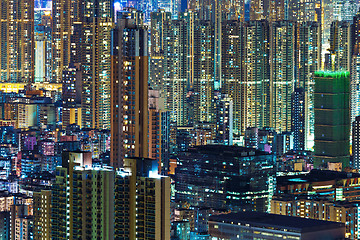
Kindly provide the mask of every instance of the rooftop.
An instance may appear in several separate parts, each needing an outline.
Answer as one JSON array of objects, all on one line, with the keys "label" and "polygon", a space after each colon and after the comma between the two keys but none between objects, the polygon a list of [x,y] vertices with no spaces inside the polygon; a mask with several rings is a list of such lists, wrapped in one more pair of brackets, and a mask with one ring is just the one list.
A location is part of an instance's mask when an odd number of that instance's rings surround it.
[{"label": "rooftop", "polygon": [[254,149],[255,148],[250,148],[239,146],[234,146],[218,145],[214,145],[210,144],[212,145],[204,145],[194,146],[190,148],[189,148],[188,152],[208,154],[215,155],[220,155],[224,156],[225,155],[233,157],[242,157],[246,156],[263,155],[269,155],[268,153]]},{"label": "rooftop", "polygon": [[360,174],[356,173],[340,172],[336,171],[324,170],[313,169],[310,173],[306,174],[297,175],[291,176],[285,176],[277,177],[277,182],[279,185],[296,184],[300,183],[317,182],[330,181],[334,180],[341,179],[355,178],[360,177]]},{"label": "rooftop", "polygon": [[342,223],[318,220],[296,217],[280,215],[264,213],[260,212],[252,212],[248,212],[230,213],[228,214],[214,215],[210,217],[210,221],[221,222],[238,225],[239,224],[249,224],[253,226],[262,227],[269,227],[292,230],[298,232],[307,232],[318,231],[326,229],[344,228],[344,224]]}]

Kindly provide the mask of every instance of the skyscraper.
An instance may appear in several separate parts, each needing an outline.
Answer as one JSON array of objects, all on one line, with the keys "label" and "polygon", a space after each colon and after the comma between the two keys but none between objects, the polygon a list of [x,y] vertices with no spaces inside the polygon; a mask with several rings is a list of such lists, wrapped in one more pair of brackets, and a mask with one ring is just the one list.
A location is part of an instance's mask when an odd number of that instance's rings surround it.
[{"label": "skyscraper", "polygon": [[272,89],[271,94],[271,117],[270,126],[274,128],[277,132],[287,132],[291,131],[291,93],[293,92],[295,81],[295,45],[296,23],[291,21],[279,21],[277,22],[273,22],[271,26],[270,55],[271,72],[270,77],[270,84]]},{"label": "skyscraper", "polygon": [[314,105],[315,109],[315,148],[314,167],[326,167],[327,162],[341,162],[343,168],[349,166],[349,153],[350,147],[349,143],[350,125],[349,92],[349,72],[315,72],[315,79]]},{"label": "skyscraper", "polygon": [[244,28],[240,22],[236,20],[231,20],[222,22],[222,51],[223,55],[221,61],[222,59],[222,81],[223,81],[221,90],[222,94],[227,94],[233,101],[233,126],[234,134],[240,135],[241,131],[241,113],[242,109],[241,108],[242,104],[241,99],[242,96],[241,91],[241,74],[242,64],[241,57],[242,49],[244,49],[243,42],[245,38],[242,37],[243,32]]},{"label": "skyscraper", "polygon": [[116,28],[113,31],[112,38],[112,55],[111,108],[111,165],[116,168],[122,166],[122,162],[125,157],[148,157],[148,55],[148,34],[146,28],[142,25],[137,25],[131,12],[123,12],[118,16]]},{"label": "skyscraper", "polygon": [[57,177],[55,182],[52,187],[51,208],[52,239],[73,239],[79,237],[83,239],[89,238],[114,239],[114,171],[111,169],[95,169],[91,167],[92,162],[91,157],[91,153],[76,152],[63,153],[62,166],[57,167]]},{"label": "skyscraper", "polygon": [[102,129],[109,129],[110,127],[111,101],[110,97],[111,75],[111,31],[113,27],[113,21],[114,13],[112,0],[85,0],[83,4],[86,6],[79,9],[84,9],[82,22],[83,26],[84,40],[82,44],[83,51],[82,66],[83,70],[82,112],[83,126],[86,127]]},{"label": "skyscraper", "polygon": [[322,2],[319,0],[303,0],[305,1],[290,0],[288,3],[289,8],[288,11],[288,20],[297,21],[301,23],[308,21],[315,21],[319,23],[323,22],[322,21]]},{"label": "skyscraper", "polygon": [[354,16],[353,21],[353,27],[352,38],[353,48],[351,62],[351,68],[350,77],[351,75],[350,84],[350,89],[351,93],[350,97],[351,105],[350,104],[351,110],[351,121],[354,122],[356,117],[360,115],[360,13],[358,13]]},{"label": "skyscraper", "polygon": [[19,0],[15,1],[11,1],[1,0],[0,3],[0,43],[1,47],[0,54],[0,79],[2,82],[25,83],[30,83],[34,81],[34,50],[35,46],[34,35],[34,1]]},{"label": "skyscraper", "polygon": [[357,116],[353,122],[352,123],[352,153],[353,157],[352,162],[352,167],[356,169],[360,169],[360,116]]},{"label": "skyscraper", "polygon": [[302,150],[311,150],[314,144],[314,99],[314,84],[315,86],[314,75],[315,71],[321,70],[321,31],[320,24],[316,22],[304,22],[300,25],[299,32],[299,71],[298,86],[304,89],[304,113],[301,115],[305,116],[304,123],[305,148]]},{"label": "skyscraper", "polygon": [[242,75],[242,88],[241,92],[243,97],[242,101],[242,129],[243,133],[248,127],[258,127],[260,128],[269,126],[270,122],[270,81],[269,48],[269,26],[266,20],[260,21],[251,21],[245,24],[243,37],[244,43],[244,63]]},{"label": "skyscraper", "polygon": [[91,128],[106,129],[110,129],[110,79],[111,63],[110,59],[111,43],[111,30],[113,27],[113,0],[85,0],[67,1],[53,0],[53,51],[52,55],[54,60],[52,68],[53,74],[52,82],[62,82],[62,71],[66,69],[70,63],[81,63],[83,72],[82,97],[82,126]]},{"label": "skyscraper", "polygon": [[52,64],[52,73],[53,71],[51,82],[61,82],[62,76],[62,71],[70,64],[71,60],[71,41],[72,29],[74,22],[82,22],[82,17],[80,5],[81,5],[81,0],[71,1],[54,0],[52,3],[52,56],[53,59]]},{"label": "skyscraper", "polygon": [[233,100],[225,95],[223,96],[219,96],[216,100],[216,137],[215,141],[218,143],[226,145],[233,145]]},{"label": "skyscraper", "polygon": [[294,149],[297,150],[304,150],[305,148],[305,112],[306,114],[305,107],[305,92],[303,88],[295,88],[294,92],[292,94],[292,106],[291,110],[292,112],[291,116],[292,120],[292,131],[294,135]]},{"label": "skyscraper", "polygon": [[163,80],[164,76],[164,71],[166,68],[165,64],[168,62],[164,58],[164,51],[166,40],[167,35],[171,26],[171,13],[164,10],[160,9],[156,12],[151,12],[151,47],[150,52],[151,56],[150,61],[149,78],[150,86],[156,89],[162,90],[164,84]]},{"label": "skyscraper", "polygon": [[182,15],[179,20],[172,20],[171,24],[172,28],[167,31],[166,46],[164,50],[166,63],[165,64],[166,67],[164,71],[164,85],[165,109],[171,112],[171,121],[176,122],[177,125],[182,126],[187,125],[189,121],[188,112],[187,96],[188,90],[188,75],[192,77],[193,71],[193,49],[193,23],[190,27],[189,23],[183,18],[190,14],[194,14],[191,12],[187,12]]},{"label": "skyscraper", "polygon": [[149,110],[148,123],[149,128],[148,131],[148,136],[149,145],[148,143],[149,152],[148,157],[158,161],[159,168],[159,172],[161,172],[162,162],[161,155],[162,149],[162,136],[161,132],[162,128],[161,123],[162,125],[161,117],[162,113],[160,104],[159,91],[157,90],[149,89],[148,101],[149,107],[148,112]]},{"label": "skyscraper", "polygon": [[351,0],[334,0],[333,3],[334,8],[333,10],[334,20],[343,21],[347,21],[351,22],[358,9],[359,5],[357,1]]},{"label": "skyscraper", "polygon": [[329,38],[330,47],[329,49],[331,57],[331,65],[329,70],[336,71],[350,71],[350,67],[352,50],[351,27],[350,23],[346,21],[335,21],[331,23],[330,34],[330,40]]},{"label": "skyscraper", "polygon": [[157,175],[158,167],[156,160],[145,158],[129,158],[124,160],[124,171],[118,171],[115,180],[115,219],[115,239],[142,239],[165,240],[170,239],[170,178]]},{"label": "skyscraper", "polygon": [[214,59],[215,51],[214,30],[214,26],[211,21],[205,20],[200,20],[195,22],[194,39],[194,81],[192,89],[194,93],[193,99],[194,103],[193,111],[194,115],[194,122],[214,122],[214,84],[215,76]]}]

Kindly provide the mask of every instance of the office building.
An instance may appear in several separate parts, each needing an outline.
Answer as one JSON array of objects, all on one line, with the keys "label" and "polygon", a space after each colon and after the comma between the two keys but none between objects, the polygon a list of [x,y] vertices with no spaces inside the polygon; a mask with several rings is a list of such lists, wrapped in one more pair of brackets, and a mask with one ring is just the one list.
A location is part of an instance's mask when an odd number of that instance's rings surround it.
[{"label": "office building", "polygon": [[122,12],[118,16],[116,28],[113,30],[112,61],[111,101],[111,165],[116,168],[122,166],[122,162],[125,157],[148,157],[148,138],[147,134],[148,130],[148,36],[147,29],[142,25],[137,25],[132,17],[131,12]]},{"label": "office building", "polygon": [[343,239],[345,236],[345,225],[342,223],[331,222],[287,216],[255,212],[240,212],[238,213],[233,213],[211,216],[209,223],[209,233],[213,239],[244,239],[248,238],[255,239],[264,239],[265,236],[270,239],[278,240],[283,239],[325,239],[330,240]]},{"label": "office building", "polygon": [[50,82],[51,76],[51,51],[48,49],[51,49],[51,40],[50,29],[49,27],[41,26],[44,30],[40,32],[41,31],[37,31],[35,34],[35,54],[34,59],[35,57],[34,72],[34,82]]},{"label": "office building", "polygon": [[170,115],[171,115],[169,111],[162,111],[161,114],[161,162],[162,160],[161,169],[161,174],[166,176],[169,172],[170,168],[170,155],[172,152],[173,147],[174,144],[171,143],[171,139],[170,134],[171,136],[171,129],[174,127],[172,123],[171,125],[170,119]]},{"label": "office building", "polygon": [[1,49],[0,54],[0,75],[1,82],[14,83],[32,83],[34,80],[34,64],[35,60],[34,53],[35,46],[34,35],[34,2],[32,1],[21,0],[17,1],[9,1],[3,0],[0,2],[1,6],[0,19],[1,19],[0,34]]},{"label": "office building", "polygon": [[279,197],[288,195],[296,197],[297,196],[315,196],[326,198],[330,201],[345,201],[349,202],[357,200],[357,194],[359,191],[358,187],[360,185],[358,181],[360,176],[358,173],[351,173],[335,171],[313,169],[310,173],[293,176],[281,176],[276,179],[277,183],[276,190],[274,195]]},{"label": "office building", "polygon": [[281,133],[277,133],[274,138],[274,142],[272,151],[278,156],[282,156],[285,153],[289,152],[289,151],[294,149],[294,145],[293,134],[290,132],[283,132]]},{"label": "office building", "polygon": [[323,220],[341,222],[345,224],[346,228],[346,237],[352,239],[358,239],[358,231],[357,224],[359,216],[357,198],[359,183],[359,179],[360,175],[357,173],[353,173],[333,171],[314,170],[307,174],[302,174],[295,176],[285,176],[277,177],[277,188],[271,203],[271,213]]},{"label": "office building", "polygon": [[218,208],[234,211],[246,210],[266,212],[270,206],[268,201],[271,197],[274,186],[274,156],[254,149],[235,146],[213,145],[206,145],[204,146],[193,146],[186,151],[178,153],[178,164],[176,170],[175,197],[176,201],[186,201],[190,206],[203,207]]},{"label": "office building", "polygon": [[343,168],[349,166],[349,153],[350,147],[349,143],[350,135],[350,124],[349,91],[349,72],[315,72],[315,79],[314,105],[315,109],[315,146],[314,167],[326,167],[328,162],[341,162]]}]

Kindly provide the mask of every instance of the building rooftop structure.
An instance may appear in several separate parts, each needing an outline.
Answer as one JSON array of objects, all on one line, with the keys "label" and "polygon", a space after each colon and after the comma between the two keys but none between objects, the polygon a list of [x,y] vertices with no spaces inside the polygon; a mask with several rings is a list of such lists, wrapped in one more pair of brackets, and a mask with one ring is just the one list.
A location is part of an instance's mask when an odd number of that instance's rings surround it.
[{"label": "building rooftop structure", "polygon": [[282,176],[277,178],[277,184],[280,185],[288,185],[298,183],[320,182],[329,181],[340,179],[360,178],[360,173],[354,173],[344,172],[325,170],[313,169],[310,173],[293,176]]},{"label": "building rooftop structure", "polygon": [[254,227],[262,227],[278,229],[285,229],[297,232],[308,232],[339,228],[344,228],[344,224],[335,222],[326,221],[310,219],[288,216],[258,212],[253,212],[248,211],[244,212],[232,213],[227,214],[215,215],[211,216],[209,220],[215,222],[220,222],[238,225],[244,225],[248,224]]},{"label": "building rooftop structure", "polygon": [[209,144],[211,145],[206,145],[196,146],[189,148],[188,152],[205,153],[207,153],[213,155],[222,155],[230,157],[243,157],[248,156],[267,155],[271,155],[267,153],[253,148],[249,148],[240,146],[234,146],[236,145],[231,146],[223,145],[215,145]]}]

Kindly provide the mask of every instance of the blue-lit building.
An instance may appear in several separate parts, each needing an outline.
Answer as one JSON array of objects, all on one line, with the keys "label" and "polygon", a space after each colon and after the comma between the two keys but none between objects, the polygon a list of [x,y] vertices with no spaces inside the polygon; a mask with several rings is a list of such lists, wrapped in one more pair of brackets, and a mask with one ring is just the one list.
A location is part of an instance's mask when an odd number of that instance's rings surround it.
[{"label": "blue-lit building", "polygon": [[234,211],[244,210],[267,211],[269,208],[269,201],[273,193],[275,170],[274,166],[275,156],[254,149],[235,146],[211,145],[196,146],[178,154],[178,164],[176,170],[176,201],[186,201],[192,206],[218,208],[225,208]]}]

